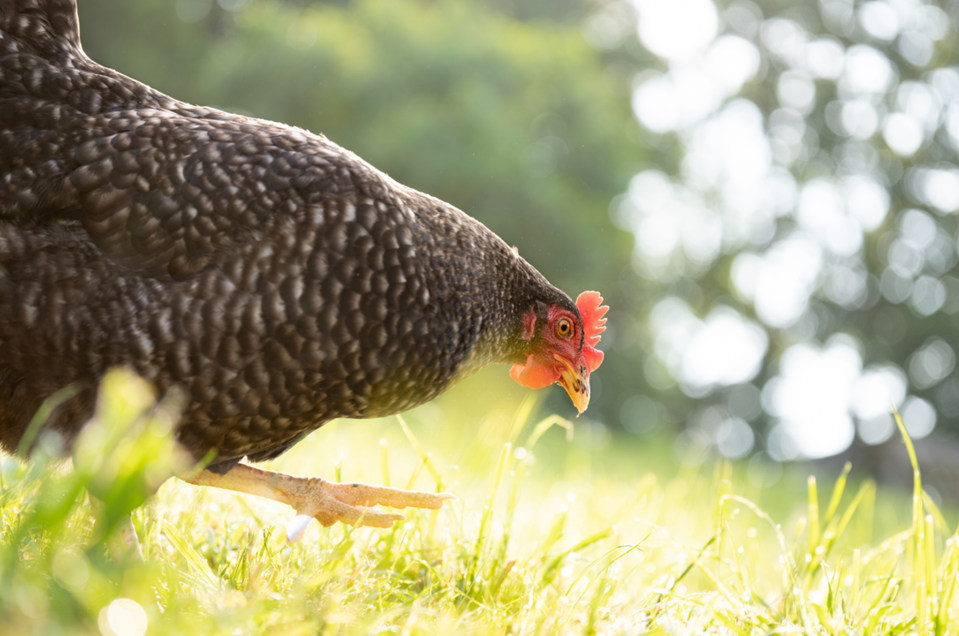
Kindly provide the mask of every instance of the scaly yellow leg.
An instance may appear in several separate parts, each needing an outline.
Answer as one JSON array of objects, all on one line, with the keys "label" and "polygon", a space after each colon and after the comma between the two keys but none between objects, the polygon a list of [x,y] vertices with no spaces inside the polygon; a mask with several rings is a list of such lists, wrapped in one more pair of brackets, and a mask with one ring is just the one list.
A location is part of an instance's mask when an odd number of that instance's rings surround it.
[{"label": "scaly yellow leg", "polygon": [[339,521],[350,525],[389,528],[397,521],[406,520],[404,515],[392,513],[384,513],[370,506],[383,505],[395,508],[414,507],[432,509],[440,509],[445,501],[457,498],[449,493],[430,493],[373,486],[357,483],[333,483],[318,477],[300,477],[257,468],[244,464],[239,464],[223,475],[204,470],[188,480],[192,484],[221,488],[268,498],[291,506],[299,514],[288,527],[288,537],[292,542],[301,539],[306,526],[303,518],[315,518],[325,527]]}]

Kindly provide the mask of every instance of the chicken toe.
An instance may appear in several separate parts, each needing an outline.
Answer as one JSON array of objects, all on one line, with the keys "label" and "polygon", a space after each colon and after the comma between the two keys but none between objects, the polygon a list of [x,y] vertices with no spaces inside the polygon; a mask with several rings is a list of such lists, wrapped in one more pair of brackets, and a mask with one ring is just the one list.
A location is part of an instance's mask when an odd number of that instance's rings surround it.
[{"label": "chicken toe", "polygon": [[335,483],[316,477],[299,477],[256,468],[245,464],[239,464],[223,475],[204,470],[189,479],[190,483],[221,488],[264,497],[290,505],[299,513],[288,525],[287,536],[292,541],[299,540],[303,535],[309,518],[314,518],[325,527],[339,521],[350,525],[389,528],[397,521],[406,520],[405,515],[382,512],[372,506],[383,505],[395,508],[414,507],[432,509],[440,509],[445,501],[457,498],[452,494],[411,491],[353,483]]}]

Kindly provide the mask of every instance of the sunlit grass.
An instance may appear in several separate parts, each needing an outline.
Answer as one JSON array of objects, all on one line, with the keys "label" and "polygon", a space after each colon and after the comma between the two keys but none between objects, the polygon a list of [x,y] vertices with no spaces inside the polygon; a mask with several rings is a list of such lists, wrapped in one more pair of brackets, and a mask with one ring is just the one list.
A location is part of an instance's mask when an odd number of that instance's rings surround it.
[{"label": "sunlit grass", "polygon": [[[761,489],[749,481],[744,467],[721,461],[671,469],[669,445],[614,438],[612,445],[583,421],[572,425],[556,416],[540,421],[532,401],[507,414],[492,411],[477,420],[451,422],[437,406],[411,413],[403,425],[395,420],[334,423],[273,464],[274,469],[405,487],[452,490],[462,498],[440,512],[411,511],[407,521],[390,530],[310,527],[302,543],[288,544],[283,528],[294,512],[281,504],[168,480],[151,499],[147,493],[184,464],[170,440],[172,405],[155,408],[148,388],[123,374],[111,377],[96,423],[84,433],[70,469],[55,463],[56,444],[45,439],[29,464],[3,457],[0,488],[0,634],[381,634],[613,634],[676,633],[943,634],[957,630],[955,583],[959,562],[955,537],[937,507],[922,493],[918,470],[911,510],[908,497],[834,474],[827,486],[789,471],[775,487]],[[132,511],[145,558],[141,563],[111,540],[125,512]],[[94,513],[83,493],[87,488],[104,502]]]}]

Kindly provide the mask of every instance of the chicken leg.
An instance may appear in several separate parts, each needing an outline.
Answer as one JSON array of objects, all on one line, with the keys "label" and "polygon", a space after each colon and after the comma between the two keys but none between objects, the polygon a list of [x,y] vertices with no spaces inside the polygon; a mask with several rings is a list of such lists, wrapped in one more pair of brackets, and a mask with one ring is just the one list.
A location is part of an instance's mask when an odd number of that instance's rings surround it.
[{"label": "chicken leg", "polygon": [[326,527],[338,521],[351,525],[390,528],[394,522],[407,519],[403,514],[385,513],[370,507],[379,504],[397,508],[413,507],[433,509],[440,509],[445,501],[457,498],[449,493],[432,493],[412,491],[354,483],[333,483],[318,477],[306,478],[257,468],[244,464],[238,464],[225,474],[221,475],[205,470],[189,479],[189,483],[226,489],[267,498],[289,505],[299,514],[288,526],[287,535],[289,540],[296,541],[302,538],[308,518],[314,518]]}]

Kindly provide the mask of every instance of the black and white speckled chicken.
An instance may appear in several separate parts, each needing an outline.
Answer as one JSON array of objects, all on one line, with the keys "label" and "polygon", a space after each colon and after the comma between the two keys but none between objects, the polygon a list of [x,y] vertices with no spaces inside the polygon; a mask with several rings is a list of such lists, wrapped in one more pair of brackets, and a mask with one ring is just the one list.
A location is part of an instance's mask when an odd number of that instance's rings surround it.
[{"label": "black and white speckled chicken", "polygon": [[272,497],[327,525],[336,521],[385,527],[403,516],[367,508],[376,504],[438,508],[449,496],[284,476],[237,462],[271,459],[332,418],[381,417],[421,405],[485,364],[513,363],[512,378],[531,389],[561,383],[581,412],[589,402],[589,374],[603,360],[596,348],[606,311],[597,292],[586,292],[574,303],[488,229],[453,206],[402,185],[324,137],[297,128],[183,103],[91,61],[81,49],[75,0],[0,0],[0,446],[12,453],[42,401],[69,384],[80,387],[79,394],[56,409],[45,426],[70,442],[93,411],[96,385],[110,367],[126,365],[164,391],[180,386],[189,398],[176,435],[196,459],[215,452],[214,462],[193,481]]}]

